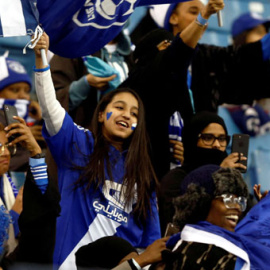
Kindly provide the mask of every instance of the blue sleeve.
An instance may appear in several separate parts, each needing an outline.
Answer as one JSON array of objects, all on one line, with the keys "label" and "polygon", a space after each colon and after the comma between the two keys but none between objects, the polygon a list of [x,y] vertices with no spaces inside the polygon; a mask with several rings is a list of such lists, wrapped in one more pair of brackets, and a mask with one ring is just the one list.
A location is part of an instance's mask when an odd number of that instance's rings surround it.
[{"label": "blue sleeve", "polygon": [[161,232],[159,218],[157,203],[156,193],[154,192],[151,199],[151,209],[152,213],[148,215],[148,218],[146,222],[146,226],[143,235],[142,240],[139,246],[142,247],[146,247],[151,244],[156,240],[161,238]]},{"label": "blue sleeve", "polygon": [[247,214],[238,224],[236,227],[235,232],[242,235],[252,237],[256,239],[259,242],[267,246],[270,246],[270,210],[269,212],[270,206],[270,193],[254,206],[252,208]]},{"label": "blue sleeve", "polygon": [[87,98],[90,92],[91,88],[91,87],[87,81],[86,76],[83,76],[82,78],[77,81],[73,81],[70,86],[69,91],[69,101],[70,99],[69,106],[69,110],[71,111],[77,108],[81,103],[83,101]]},{"label": "blue sleeve", "polygon": [[263,57],[263,60],[266,61],[270,59],[270,33],[266,34],[261,40],[262,46]]},{"label": "blue sleeve", "polygon": [[19,227],[18,223],[19,215],[18,213],[12,210],[10,210],[9,213],[12,218],[12,222],[13,224],[15,237],[17,237],[19,233]]},{"label": "blue sleeve", "polygon": [[89,159],[89,155],[93,152],[94,140],[92,134],[89,130],[83,128],[74,123],[68,113],[66,113],[62,126],[58,133],[54,136],[50,136],[46,129],[44,124],[42,133],[46,141],[54,159],[56,163],[59,168],[71,166],[73,167],[75,164],[84,166]]},{"label": "blue sleeve", "polygon": [[30,158],[29,161],[30,168],[34,179],[35,183],[42,193],[43,194],[46,192],[48,184],[47,165],[45,162],[45,158],[33,159],[35,158]]}]

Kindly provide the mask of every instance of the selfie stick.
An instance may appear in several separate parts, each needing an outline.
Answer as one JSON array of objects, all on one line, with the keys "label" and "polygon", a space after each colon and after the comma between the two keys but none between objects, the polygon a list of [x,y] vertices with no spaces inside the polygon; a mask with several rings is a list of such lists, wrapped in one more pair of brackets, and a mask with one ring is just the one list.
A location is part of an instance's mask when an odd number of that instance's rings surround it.
[{"label": "selfie stick", "polygon": [[223,25],[222,15],[221,10],[217,12],[218,22],[219,27],[222,27]]}]

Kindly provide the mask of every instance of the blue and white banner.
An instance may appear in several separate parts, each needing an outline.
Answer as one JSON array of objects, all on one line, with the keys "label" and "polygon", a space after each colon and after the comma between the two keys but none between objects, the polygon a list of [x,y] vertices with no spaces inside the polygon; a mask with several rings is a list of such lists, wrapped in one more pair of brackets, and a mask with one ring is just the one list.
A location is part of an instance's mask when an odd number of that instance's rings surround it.
[{"label": "blue and white banner", "polygon": [[38,24],[41,23],[41,26],[50,37],[50,50],[54,53],[64,57],[69,57],[69,58],[85,56],[96,52],[118,35],[121,30],[136,7],[158,4],[182,2],[191,0],[75,0],[0,0],[0,35],[5,37],[12,36],[33,35]]},{"label": "blue and white banner", "polygon": [[170,3],[189,1],[190,0],[75,0],[37,0],[37,6],[40,16],[40,22],[45,31],[50,36],[50,51],[61,56],[70,58],[84,56],[94,53],[100,49],[115,37],[121,30],[136,7],[146,5]]},{"label": "blue and white banner", "polygon": [[35,31],[36,27],[38,24],[38,12],[36,6],[36,0],[0,0],[0,36],[4,37],[32,35]]}]

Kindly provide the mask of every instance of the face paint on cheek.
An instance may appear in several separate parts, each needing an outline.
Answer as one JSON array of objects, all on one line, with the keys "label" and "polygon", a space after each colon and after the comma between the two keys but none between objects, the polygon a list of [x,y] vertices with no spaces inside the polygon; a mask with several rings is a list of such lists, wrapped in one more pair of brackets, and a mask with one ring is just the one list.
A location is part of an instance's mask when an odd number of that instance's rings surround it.
[{"label": "face paint on cheek", "polygon": [[137,123],[133,123],[131,126],[131,130],[135,130],[137,126]]},{"label": "face paint on cheek", "polygon": [[112,112],[108,112],[107,115],[107,120],[109,120],[110,116],[111,118]]}]

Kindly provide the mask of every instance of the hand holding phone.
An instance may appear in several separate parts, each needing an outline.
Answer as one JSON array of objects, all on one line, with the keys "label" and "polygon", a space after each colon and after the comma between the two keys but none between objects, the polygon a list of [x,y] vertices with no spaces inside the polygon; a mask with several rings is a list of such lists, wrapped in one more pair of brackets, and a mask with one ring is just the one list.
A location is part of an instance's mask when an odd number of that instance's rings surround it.
[{"label": "hand holding phone", "polygon": [[[233,137],[232,141],[232,145],[231,152],[234,153],[239,153],[239,158],[237,162],[238,163],[240,163],[247,167],[247,159],[243,160],[242,158],[241,160],[241,154],[243,154],[243,156],[247,158],[248,157],[249,139],[249,135],[247,134],[234,134]],[[236,168],[238,169],[243,173],[245,173],[247,171],[242,168]]]},{"label": "hand holding phone", "polygon": [[[5,118],[7,126],[11,125],[9,124],[20,122],[12,117],[14,116],[18,116],[17,110],[15,106],[4,104],[3,107]],[[13,134],[13,135],[9,137],[9,142],[13,141],[16,138],[20,136],[20,135],[18,132],[17,134]]]}]

